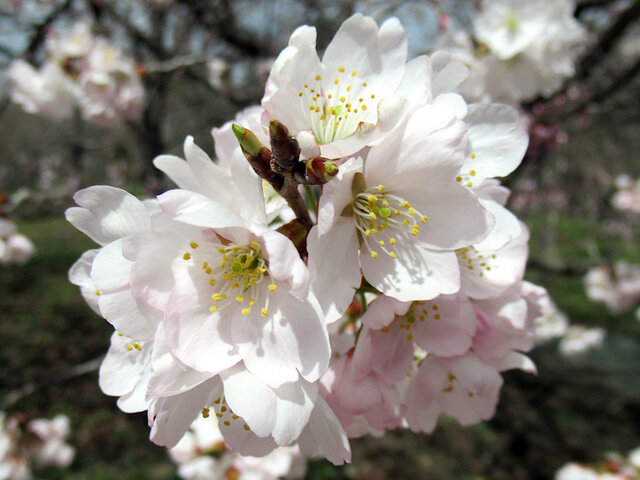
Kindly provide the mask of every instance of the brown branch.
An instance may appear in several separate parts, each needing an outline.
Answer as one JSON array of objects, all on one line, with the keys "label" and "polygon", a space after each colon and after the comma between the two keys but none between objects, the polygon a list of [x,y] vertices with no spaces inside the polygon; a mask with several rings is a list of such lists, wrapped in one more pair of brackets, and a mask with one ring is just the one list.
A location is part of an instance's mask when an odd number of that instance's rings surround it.
[{"label": "brown branch", "polygon": [[608,29],[603,32],[594,48],[586,55],[582,59],[577,69],[576,78],[583,79],[590,75],[591,71],[612,49],[624,33],[628,26],[640,16],[640,0],[635,0],[627,9],[623,11],[609,27]]},{"label": "brown branch", "polygon": [[53,10],[39,23],[34,26],[34,31],[31,37],[27,48],[25,51],[24,56],[31,62],[33,62],[36,52],[45,39],[47,31],[50,25],[56,20],[59,15],[65,11],[71,6],[72,0],[65,0],[62,4]]}]

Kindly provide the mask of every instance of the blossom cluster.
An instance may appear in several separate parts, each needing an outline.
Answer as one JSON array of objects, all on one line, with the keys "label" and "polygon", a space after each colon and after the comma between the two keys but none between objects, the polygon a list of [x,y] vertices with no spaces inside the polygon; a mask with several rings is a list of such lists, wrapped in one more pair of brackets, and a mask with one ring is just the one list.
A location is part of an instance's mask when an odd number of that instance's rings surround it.
[{"label": "blossom cluster", "polygon": [[119,49],[104,38],[94,36],[91,31],[91,24],[87,21],[77,23],[70,32],[62,34],[53,33],[46,40],[46,59],[38,70],[24,60],[15,60],[10,66],[7,73],[11,88],[10,98],[27,112],[58,120],[71,118],[77,108],[85,120],[103,126],[111,126],[126,120],[134,120],[139,118],[145,106],[145,93],[136,64]]},{"label": "blossom cluster", "polygon": [[467,99],[502,101],[513,103],[532,100],[539,96],[549,96],[559,89],[565,79],[574,75],[574,60],[583,49],[587,39],[586,29],[572,16],[575,6],[574,0],[562,0],[551,2],[544,0],[483,0],[473,22],[473,31],[471,35],[461,28],[455,27],[448,31],[441,45],[471,69],[471,75],[459,88]]},{"label": "blossom cluster", "polygon": [[636,214],[640,213],[640,179],[634,181],[632,178],[627,175],[619,175],[615,181],[616,191],[611,200],[612,205],[617,209],[623,212]]},{"label": "blossom cluster", "polygon": [[30,468],[33,465],[40,467],[51,466],[65,467],[71,464],[75,455],[75,450],[65,442],[70,432],[69,418],[64,415],[59,415],[51,419],[35,419],[28,422],[17,416],[6,418],[4,413],[0,411],[0,480],[28,480],[33,478]]},{"label": "blossom cluster", "polygon": [[618,261],[611,265],[603,265],[592,268],[586,275],[584,280],[588,297],[597,302],[604,303],[612,313],[621,313],[637,303],[640,299],[640,264],[634,264],[624,261]]},{"label": "blossom cluster", "polygon": [[306,460],[300,453],[298,447],[279,447],[263,457],[242,456],[229,450],[216,423],[210,421],[206,418],[200,417],[193,423],[188,431],[175,447],[169,450],[170,457],[178,466],[178,475],[185,480],[222,480],[246,478],[257,480],[275,480],[282,478],[293,480],[303,478],[306,472]]},{"label": "blossom cluster", "polygon": [[609,454],[607,459],[600,464],[595,466],[584,465],[577,463],[568,463],[555,473],[555,480],[635,480],[640,479],[640,448],[636,448],[630,452],[626,458],[619,454]]},{"label": "blossom cluster", "polygon": [[372,19],[357,14],[344,22],[320,60],[316,52],[316,28],[300,26],[273,64],[261,106],[242,111],[234,121],[213,130],[217,163],[188,137],[184,144],[184,158],[161,154],[153,163],[179,186],[145,202],[114,186],[94,186],[78,192],[66,218],[101,246],[82,255],[69,274],[91,307],[115,327],[111,345],[100,371],[100,386],[125,412],[148,411],[152,442],[173,448],[199,415],[217,424],[227,446],[243,455],[262,456],[281,446],[297,445],[304,456],[322,455],[337,465],[351,459],[348,438],[406,426],[415,431],[431,432],[442,414],[468,425],[493,416],[505,369],[536,370],[524,353],[533,346],[533,323],[540,316],[545,290],[522,280],[528,252],[528,230],[505,206],[509,192],[498,180],[518,167],[528,143],[515,109],[499,104],[470,104],[455,92],[467,69],[442,51],[407,60],[407,37],[397,18],[378,26]]}]

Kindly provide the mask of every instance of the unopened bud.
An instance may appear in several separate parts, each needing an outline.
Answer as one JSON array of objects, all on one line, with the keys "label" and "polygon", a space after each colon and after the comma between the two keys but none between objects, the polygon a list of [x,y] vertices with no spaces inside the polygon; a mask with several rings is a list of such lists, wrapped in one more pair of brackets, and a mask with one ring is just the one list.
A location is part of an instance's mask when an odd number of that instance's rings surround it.
[{"label": "unopened bud", "polygon": [[271,153],[267,147],[263,146],[254,133],[243,127],[233,123],[232,129],[240,145],[242,151],[251,166],[258,176],[268,181],[277,191],[281,188],[284,181],[282,175],[275,173],[271,167]]},{"label": "unopened bud", "polygon": [[339,169],[337,164],[333,161],[322,157],[314,157],[306,161],[306,173],[308,178],[309,184],[323,184],[327,182],[337,175]]},{"label": "unopened bud", "polygon": [[279,169],[288,172],[292,171],[298,162],[300,154],[300,148],[295,137],[289,134],[287,127],[277,120],[272,119],[269,124],[270,141],[272,154],[272,159],[275,164],[272,168],[277,171]]}]

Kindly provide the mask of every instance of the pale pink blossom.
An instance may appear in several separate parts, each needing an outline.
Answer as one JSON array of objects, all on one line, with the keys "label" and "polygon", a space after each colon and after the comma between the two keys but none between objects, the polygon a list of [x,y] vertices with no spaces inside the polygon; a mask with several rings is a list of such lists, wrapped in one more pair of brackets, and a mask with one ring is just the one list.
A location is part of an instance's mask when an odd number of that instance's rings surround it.
[{"label": "pale pink blossom", "polygon": [[619,261],[612,265],[604,265],[596,267],[590,270],[584,278],[587,294],[592,300],[604,303],[612,312],[617,313],[624,311],[636,303],[640,298],[640,265],[636,264],[631,264],[624,261]]}]

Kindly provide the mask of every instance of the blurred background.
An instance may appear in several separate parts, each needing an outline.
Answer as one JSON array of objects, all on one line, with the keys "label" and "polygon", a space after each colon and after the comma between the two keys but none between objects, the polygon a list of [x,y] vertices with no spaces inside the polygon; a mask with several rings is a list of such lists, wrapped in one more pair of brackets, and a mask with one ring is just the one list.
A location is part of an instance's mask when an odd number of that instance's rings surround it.
[{"label": "blurred background", "polygon": [[[91,311],[67,277],[68,269],[93,243],[64,220],[63,210],[71,206],[74,191],[95,184],[110,184],[145,198],[171,187],[150,161],[159,153],[181,154],[185,135],[193,135],[200,146],[213,156],[211,129],[231,120],[239,110],[260,103],[271,64],[297,26],[307,24],[317,26],[319,52],[326,46],[344,19],[359,11],[381,21],[396,15],[408,32],[410,57],[444,48],[466,61],[472,72],[482,72],[490,60],[503,62],[512,74],[527,52],[503,59],[480,39],[474,23],[485,4],[464,0],[421,1],[275,0],[0,0],[0,221],[0,377],[0,410],[19,422],[66,413],[71,421],[67,441],[77,452],[69,466],[32,466],[36,478],[91,478],[179,479],[166,450],[149,442],[146,414],[124,415],[98,387],[97,366],[108,347],[112,327]],[[310,462],[308,479],[549,479],[569,461],[616,468],[612,451],[624,456],[640,444],[640,144],[640,0],[579,0],[566,3],[576,35],[565,48],[564,38],[553,38],[540,66],[546,76],[540,87],[493,94],[491,99],[516,105],[530,134],[529,150],[520,168],[503,182],[512,190],[508,207],[531,228],[530,257],[526,278],[547,288],[553,300],[531,356],[540,373],[507,372],[497,412],[493,420],[468,428],[443,420],[431,436],[396,430],[379,439],[367,437],[352,441],[353,464],[338,468],[320,460]],[[464,92],[469,101],[488,100],[469,88]]]}]

